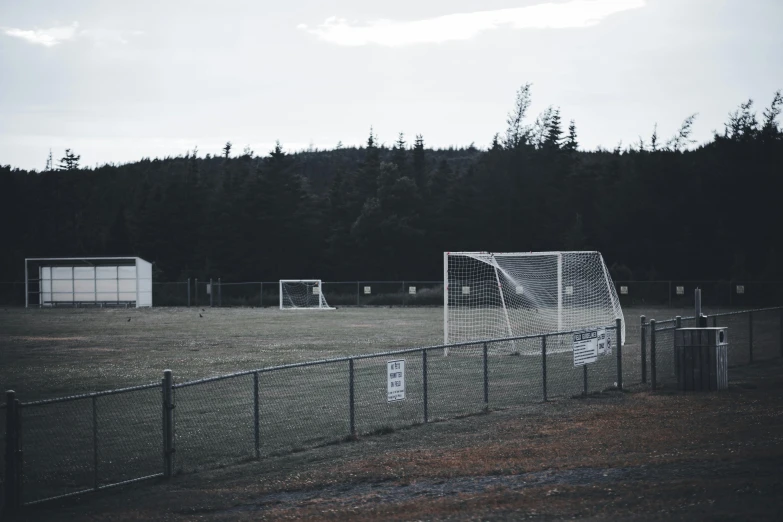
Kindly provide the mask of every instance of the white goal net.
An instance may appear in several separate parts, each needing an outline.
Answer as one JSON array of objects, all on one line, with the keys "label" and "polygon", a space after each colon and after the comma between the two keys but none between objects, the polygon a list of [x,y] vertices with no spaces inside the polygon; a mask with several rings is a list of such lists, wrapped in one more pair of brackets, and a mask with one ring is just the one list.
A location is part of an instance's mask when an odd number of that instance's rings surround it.
[{"label": "white goal net", "polygon": [[[589,327],[613,325],[616,319],[622,319],[623,339],[625,339],[625,325],[621,307],[611,277],[599,252],[543,252],[517,253],[452,252],[444,254],[444,344],[578,330]],[[506,343],[506,346],[495,345],[496,349],[518,351],[517,343]]]},{"label": "white goal net", "polygon": [[279,285],[279,305],[281,310],[286,309],[294,309],[313,310],[311,309],[334,310],[328,304],[323,293],[323,288],[321,280],[280,280]]}]

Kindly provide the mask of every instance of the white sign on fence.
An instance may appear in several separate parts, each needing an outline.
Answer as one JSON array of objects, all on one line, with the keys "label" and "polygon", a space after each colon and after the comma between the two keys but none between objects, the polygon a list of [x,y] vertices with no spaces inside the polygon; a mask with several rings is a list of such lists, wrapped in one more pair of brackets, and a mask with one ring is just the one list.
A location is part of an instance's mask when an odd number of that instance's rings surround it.
[{"label": "white sign on fence", "polygon": [[597,360],[597,345],[598,331],[592,330],[575,333],[573,339],[573,347],[574,367],[584,366]]},{"label": "white sign on fence", "polygon": [[387,361],[387,402],[391,402],[403,400],[405,399],[405,360]]},{"label": "white sign on fence", "polygon": [[371,294],[371,287],[369,286],[364,286],[364,294]]},{"label": "white sign on fence", "polygon": [[573,295],[573,286],[567,286],[566,285],[565,290],[566,295]]},{"label": "white sign on fence", "polygon": [[597,332],[597,353],[599,356],[610,355],[612,354],[611,338],[606,334],[606,329],[599,329]]},{"label": "white sign on fence", "polygon": [[736,293],[739,294],[744,294],[744,285],[737,285],[736,288]]},{"label": "white sign on fence", "polygon": [[677,295],[684,295],[684,287],[682,286],[678,286],[677,285],[676,290]]},{"label": "white sign on fence", "polygon": [[465,295],[469,295],[470,293],[470,287],[468,286],[463,286],[462,289],[462,294]]},{"label": "white sign on fence", "polygon": [[415,295],[417,290],[415,286],[409,286],[409,288],[408,290],[410,295]]},{"label": "white sign on fence", "polygon": [[627,295],[628,293],[628,286],[621,286],[620,289],[620,293],[624,295]]}]

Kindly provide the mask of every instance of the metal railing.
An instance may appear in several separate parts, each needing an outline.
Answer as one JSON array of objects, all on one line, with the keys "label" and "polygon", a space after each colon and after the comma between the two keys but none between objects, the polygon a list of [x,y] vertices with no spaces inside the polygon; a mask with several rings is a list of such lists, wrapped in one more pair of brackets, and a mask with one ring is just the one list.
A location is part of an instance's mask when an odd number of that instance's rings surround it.
[{"label": "metal railing", "polygon": [[[612,356],[600,356],[590,365],[575,367],[572,349],[575,331],[542,334],[423,347],[283,365],[178,383],[167,369],[161,382],[115,390],[23,403],[9,390],[3,411],[6,415],[5,506],[9,509],[139,481],[296,451],[422,423],[485,412],[527,402],[537,402],[623,387],[622,325],[619,321],[603,327],[614,350]],[[389,401],[388,368],[389,360],[404,361],[404,400]]]},{"label": "metal railing", "polygon": [[[783,307],[768,308],[717,313],[702,317],[705,325],[713,327],[727,327],[729,340],[728,361],[729,368],[750,364],[756,361],[783,357]],[[674,331],[679,328],[698,326],[698,317],[676,317],[665,321],[647,320],[645,316],[641,316],[640,325],[641,365],[642,370],[641,383],[647,383],[649,370],[650,383],[653,389],[669,384],[676,383],[676,374],[674,350]]]}]

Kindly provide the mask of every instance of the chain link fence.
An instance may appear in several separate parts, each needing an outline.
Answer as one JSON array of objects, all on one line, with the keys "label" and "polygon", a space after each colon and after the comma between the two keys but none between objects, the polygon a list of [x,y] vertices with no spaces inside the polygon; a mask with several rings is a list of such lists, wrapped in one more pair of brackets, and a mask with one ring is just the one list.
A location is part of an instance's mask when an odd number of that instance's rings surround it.
[{"label": "chain link fence", "polygon": [[[730,374],[732,367],[750,364],[757,361],[783,357],[783,307],[718,313],[705,316],[706,327],[728,327],[728,365]],[[660,386],[677,384],[677,371],[675,357],[675,329],[700,326],[697,317],[681,317],[660,321],[650,320],[648,323],[642,315],[640,327],[640,355],[644,358],[641,382],[646,383],[648,378],[654,389]]]},{"label": "chain link fence", "polygon": [[95,491],[127,483],[277,455],[338,442],[361,435],[385,433],[403,427],[479,413],[492,409],[603,390],[616,386],[622,361],[617,346],[617,325],[603,327],[615,352],[600,357],[586,366],[574,367],[574,331],[413,349],[286,365],[179,383],[166,370],[162,383],[20,404],[11,391],[0,412],[12,405],[18,416],[11,430],[1,423],[14,472],[11,487],[4,483],[3,494],[20,506]]},{"label": "chain link fence", "polygon": [[704,302],[708,302],[715,307],[734,307],[739,308],[776,306],[783,301],[783,281],[731,281],[727,280],[711,281],[686,281],[674,280],[652,281],[622,281],[616,280],[614,284],[621,304],[624,308],[638,306],[666,306],[672,308],[694,307],[694,289],[701,289]]},{"label": "chain link fence", "polygon": [[[626,308],[637,306],[666,306],[672,308],[692,307],[694,303],[693,290],[700,287],[704,298],[711,306],[741,308],[774,306],[783,301],[783,281],[682,281],[674,280],[652,281],[618,281],[614,282],[621,305]],[[153,305],[158,306],[231,306],[258,307],[279,306],[279,281],[257,282],[230,282],[217,278],[207,279],[190,279],[178,282],[153,282]],[[330,306],[440,306],[443,302],[443,281],[323,281],[323,291]],[[24,306],[24,282],[0,282],[0,306]]]}]

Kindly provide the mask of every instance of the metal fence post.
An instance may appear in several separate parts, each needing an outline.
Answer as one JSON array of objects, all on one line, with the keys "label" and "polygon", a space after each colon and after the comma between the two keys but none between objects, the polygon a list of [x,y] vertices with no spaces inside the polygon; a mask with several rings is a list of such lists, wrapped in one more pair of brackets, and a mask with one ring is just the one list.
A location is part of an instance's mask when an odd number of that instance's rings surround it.
[{"label": "metal fence post", "polygon": [[263,307],[263,282],[260,282],[260,298],[259,296],[260,302],[260,307]]},{"label": "metal fence post", "polygon": [[749,350],[749,363],[753,363],[753,311],[748,312],[748,328]]},{"label": "metal fence post", "polygon": [[257,371],[254,374],[254,431],[255,453],[256,459],[260,458],[260,448],[259,431],[260,426],[259,419],[259,375]]},{"label": "metal fence post", "polygon": [[221,278],[218,278],[218,307],[222,307],[222,285]]},{"label": "metal fence post", "polygon": [[174,437],[174,422],[173,383],[172,371],[168,369],[164,371],[164,376],[162,380],[163,413],[163,457],[164,477],[169,479],[172,475],[173,469]]},{"label": "metal fence post", "polygon": [[361,282],[357,281],[357,306],[361,305],[360,304],[360,283]]},{"label": "metal fence post", "polygon": [[783,308],[782,306],[779,310],[779,332],[780,352],[780,356],[783,357]]},{"label": "metal fence post", "polygon": [[547,363],[546,340],[546,336],[542,336],[542,377],[543,399],[544,403],[548,400],[547,393]]},{"label": "metal fence post", "polygon": [[588,375],[587,364],[583,364],[583,395],[588,395]]},{"label": "metal fence post", "polygon": [[649,323],[650,333],[650,347],[651,369],[651,375],[652,389],[655,390],[657,389],[656,354],[656,335],[655,331],[656,325],[656,321],[652,318]]},{"label": "metal fence post", "polygon": [[93,396],[92,399],[93,427],[93,466],[94,470],[93,477],[93,488],[97,491],[99,487],[98,470],[98,462],[99,458],[98,447],[98,424],[97,401],[97,396]]},{"label": "metal fence post", "polygon": [[187,280],[187,307],[191,307],[191,280],[189,277]]},{"label": "metal fence post", "polygon": [[195,294],[195,306],[198,306],[198,278],[195,278],[194,290]]},{"label": "metal fence post", "polygon": [[712,317],[712,325],[713,327],[717,327],[717,317],[718,316],[714,315]]},{"label": "metal fence post", "polygon": [[210,278],[209,283],[209,306],[213,308],[213,301],[214,291],[213,280],[214,279]]},{"label": "metal fence post", "polygon": [[424,423],[428,423],[428,374],[427,353],[427,349],[422,350],[423,386],[423,399],[424,419]]},{"label": "metal fence post", "polygon": [[354,360],[349,358],[349,401],[350,423],[350,437],[356,437],[355,420],[355,410],[354,387]]},{"label": "metal fence post", "polygon": [[489,397],[488,378],[488,347],[486,341],[483,345],[483,386],[484,398],[485,410],[489,409],[488,408]]},{"label": "metal fence post", "polygon": [[7,390],[6,395],[6,429],[5,446],[4,511],[8,513],[16,511],[21,505],[21,492],[22,484],[20,478],[20,466],[21,462],[19,446],[20,435],[19,416],[19,402],[15,397],[14,390]]},{"label": "metal fence post", "polygon": [[[622,345],[623,341],[622,328],[622,320],[618,318],[616,321],[617,354],[617,388],[621,391],[623,388],[622,361]],[[585,377],[586,379],[586,372]]]},{"label": "metal fence post", "polygon": [[641,326],[640,334],[641,356],[641,363],[642,383],[645,384],[647,383],[647,341],[646,329],[647,325],[646,320],[646,316],[641,315],[640,320]]}]

